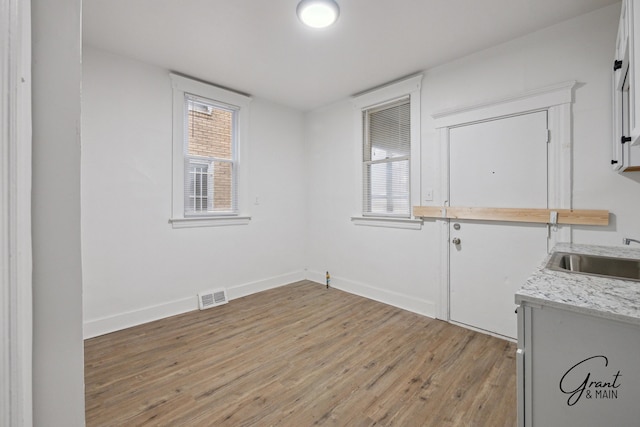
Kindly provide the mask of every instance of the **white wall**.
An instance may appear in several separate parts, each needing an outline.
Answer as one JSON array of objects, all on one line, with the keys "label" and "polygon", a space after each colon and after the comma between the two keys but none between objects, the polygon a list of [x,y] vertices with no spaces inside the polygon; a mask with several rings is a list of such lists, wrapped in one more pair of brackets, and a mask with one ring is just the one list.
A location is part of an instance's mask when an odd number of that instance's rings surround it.
[{"label": "white wall", "polygon": [[[299,279],[304,276],[323,283],[325,270],[331,273],[334,286],[430,316],[436,315],[441,271],[438,223],[426,220],[421,231],[355,226],[349,218],[358,214],[359,146],[351,102],[347,99],[305,115],[258,99],[252,103],[250,201],[258,197],[259,204],[250,206],[253,219],[249,226],[173,230],[169,225],[171,173],[171,97],[167,70],[87,47],[84,58],[82,193],[85,336],[90,336],[195,308],[195,293],[216,286],[229,286],[232,298]],[[479,103],[569,80],[578,80],[573,111],[574,208],[608,209],[613,213],[610,227],[575,227],[573,235],[576,243],[619,245],[623,235],[640,237],[640,224],[635,217],[640,208],[640,178],[638,174],[622,176],[610,171],[611,107],[611,64],[620,5],[614,5],[424,72],[422,88],[422,191],[434,189],[434,205],[442,201],[438,180],[437,138],[431,114],[446,109]]]},{"label": "white wall", "polygon": [[[610,167],[612,130],[611,117],[611,78],[614,46],[621,5],[617,4],[472,55],[429,71],[423,85],[424,122],[427,133],[423,139],[425,160],[431,158],[436,140],[430,115],[435,111],[486,101],[569,80],[578,81],[573,108],[573,193],[574,209],[608,209],[613,213],[611,225],[607,227],[574,227],[574,243],[620,245],[623,235],[640,235],[640,221],[636,221],[640,204],[640,173],[620,175],[612,172]],[[438,171],[436,159],[426,165],[434,174],[425,173],[424,184],[429,185]]]},{"label": "white wall", "polygon": [[32,212],[33,274],[33,422],[35,426],[69,427],[84,426],[84,369],[82,331],[82,301],[80,215],[80,115],[81,63],[80,0],[32,0],[32,97],[33,103]]},{"label": "white wall", "polygon": [[[570,80],[578,80],[573,109],[574,208],[607,209],[613,213],[611,226],[602,228],[574,227],[574,243],[620,245],[622,236],[640,236],[640,179],[638,175],[621,176],[610,170],[611,112],[611,67],[620,8],[617,4],[540,31],[427,71],[422,84],[422,190],[433,188],[436,204],[442,201],[436,178],[441,172],[436,147],[438,142],[431,114],[447,109],[475,104]],[[307,114],[306,123],[310,198],[308,204],[310,227],[308,231],[308,265],[310,276],[319,281],[327,269],[332,273],[334,285],[429,315],[434,315],[439,295],[440,260],[439,255],[440,242],[435,222],[426,220],[421,231],[401,230],[354,226],[349,217],[360,212],[355,202],[358,190],[358,142],[350,100],[343,101]]]},{"label": "white wall", "polygon": [[228,287],[230,299],[304,278],[304,248],[303,232],[306,222],[304,215],[303,121],[301,113],[255,98],[251,104],[249,159],[241,166],[250,168],[249,185],[249,213],[253,217],[249,225],[200,228],[173,229],[168,221],[171,211],[172,95],[168,71],[140,62],[85,46],[83,59],[82,196],[82,224],[85,336],[92,336],[197,308],[196,293],[218,287]]},{"label": "white wall", "polygon": [[358,203],[361,148],[358,144],[357,130],[354,121],[354,108],[350,100],[346,100],[308,114],[306,120],[309,185],[308,211],[310,226],[307,231],[309,248],[307,261],[310,279],[322,282],[326,271],[331,273],[332,286],[428,315],[434,315],[436,297],[435,288],[429,285],[435,283],[439,275],[439,257],[438,246],[432,240],[436,233],[436,225],[432,222],[425,223],[422,231],[354,225],[349,218],[362,214]]}]

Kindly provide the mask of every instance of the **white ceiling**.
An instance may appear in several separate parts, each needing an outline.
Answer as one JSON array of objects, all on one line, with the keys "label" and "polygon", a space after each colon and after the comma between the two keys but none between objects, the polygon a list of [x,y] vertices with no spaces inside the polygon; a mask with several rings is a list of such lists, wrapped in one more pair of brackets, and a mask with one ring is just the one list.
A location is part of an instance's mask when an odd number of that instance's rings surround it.
[{"label": "white ceiling", "polygon": [[310,110],[336,101],[353,94],[431,67],[614,3],[619,0],[337,0],[341,9],[339,21],[333,26],[323,30],[305,28],[297,19],[295,11],[298,0],[83,0],[83,27],[85,44],[137,59],[223,86],[302,110]]}]

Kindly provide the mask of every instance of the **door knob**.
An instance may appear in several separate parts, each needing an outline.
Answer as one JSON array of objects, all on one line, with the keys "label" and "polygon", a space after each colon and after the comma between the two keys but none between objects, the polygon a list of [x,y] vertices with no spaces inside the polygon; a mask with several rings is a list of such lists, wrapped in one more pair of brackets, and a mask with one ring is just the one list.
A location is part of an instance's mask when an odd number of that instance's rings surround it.
[{"label": "door knob", "polygon": [[452,239],[452,243],[456,245],[459,245],[461,242],[460,238],[455,237],[455,238]]}]

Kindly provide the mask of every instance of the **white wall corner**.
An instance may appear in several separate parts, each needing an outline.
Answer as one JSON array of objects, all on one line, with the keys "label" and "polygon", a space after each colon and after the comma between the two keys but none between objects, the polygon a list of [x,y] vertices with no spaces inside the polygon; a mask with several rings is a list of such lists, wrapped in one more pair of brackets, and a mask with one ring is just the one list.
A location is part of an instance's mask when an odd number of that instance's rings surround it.
[{"label": "white wall corner", "polygon": [[[198,309],[198,303],[197,292],[193,295],[164,303],[106,317],[88,320],[84,321],[84,339],[91,338],[169,317],[181,314]],[[229,301],[246,296],[299,281],[306,277],[302,270],[226,288]]]},{"label": "white wall corner", "polygon": [[289,273],[239,285],[227,288],[229,299],[231,301],[235,299],[250,295],[267,290],[297,282],[305,279],[305,272],[301,270],[299,271],[291,272]]},{"label": "white wall corner", "polygon": [[[382,289],[362,283],[339,277],[331,276],[330,287],[396,307],[405,310],[431,318],[436,318],[437,308],[434,302],[426,300],[409,295]],[[306,279],[326,286],[325,273],[314,271],[308,271],[306,277]]]}]

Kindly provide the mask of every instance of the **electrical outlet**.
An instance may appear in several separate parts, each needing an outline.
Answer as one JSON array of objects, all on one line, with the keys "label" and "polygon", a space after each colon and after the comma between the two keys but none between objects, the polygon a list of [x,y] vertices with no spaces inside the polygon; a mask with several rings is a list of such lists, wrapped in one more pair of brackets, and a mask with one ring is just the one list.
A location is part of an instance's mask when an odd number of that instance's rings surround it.
[{"label": "electrical outlet", "polygon": [[427,201],[433,201],[433,189],[429,188],[428,188],[424,190],[424,200]]}]

